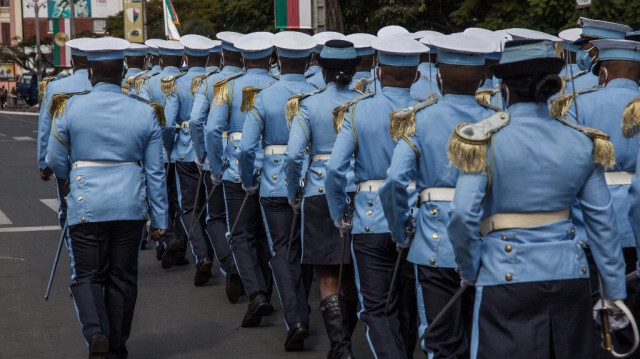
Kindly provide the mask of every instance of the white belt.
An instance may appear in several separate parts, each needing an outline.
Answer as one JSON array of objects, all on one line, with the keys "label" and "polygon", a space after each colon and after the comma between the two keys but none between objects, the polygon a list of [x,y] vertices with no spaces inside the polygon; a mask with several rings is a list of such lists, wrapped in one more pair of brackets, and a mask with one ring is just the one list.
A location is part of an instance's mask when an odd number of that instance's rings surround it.
[{"label": "white belt", "polygon": [[285,145],[272,145],[264,148],[264,155],[281,155],[285,153],[287,146]]},{"label": "white belt", "polygon": [[630,185],[633,177],[634,173],[628,172],[605,172],[605,177],[607,185]]},{"label": "white belt", "polygon": [[331,154],[315,154],[317,155],[313,155],[312,158],[313,161],[318,161],[329,160],[331,156]]},{"label": "white belt", "polygon": [[435,188],[428,188],[421,191],[419,197],[419,206],[425,202],[435,201],[450,202],[452,201],[455,193],[455,188],[433,187]]},{"label": "white belt", "polygon": [[498,230],[540,226],[564,220],[569,219],[570,215],[570,209],[565,209],[560,211],[550,212],[511,213],[499,213],[488,217],[481,222],[480,229],[481,236],[485,236],[489,233]]},{"label": "white belt", "polygon": [[139,162],[128,162],[106,161],[77,161],[72,164],[73,169],[77,168],[88,167],[108,166],[127,165],[134,165],[139,166]]},{"label": "white belt", "polygon": [[[357,187],[357,191],[364,191],[377,192],[382,185],[387,181],[385,180],[370,180],[359,183]],[[406,188],[410,190],[415,189],[415,182],[412,181]]]},{"label": "white belt", "polygon": [[241,140],[242,136],[242,132],[235,132],[228,134],[227,137],[228,142],[238,141]]}]

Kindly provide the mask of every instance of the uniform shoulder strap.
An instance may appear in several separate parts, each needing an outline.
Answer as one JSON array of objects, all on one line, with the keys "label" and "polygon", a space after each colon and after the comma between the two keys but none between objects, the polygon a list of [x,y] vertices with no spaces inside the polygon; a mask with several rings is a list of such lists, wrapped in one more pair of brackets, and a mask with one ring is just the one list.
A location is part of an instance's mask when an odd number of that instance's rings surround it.
[{"label": "uniform shoulder strap", "polygon": [[135,80],[141,76],[143,76],[149,72],[149,70],[144,70],[134,75],[127,77],[124,82],[124,86],[122,87],[126,87],[129,90],[135,86]]},{"label": "uniform shoulder strap", "polygon": [[369,92],[369,87],[370,85],[374,80],[373,76],[369,78],[362,78],[357,81],[353,89],[358,92],[362,94],[365,94]]},{"label": "uniform shoulder strap", "polygon": [[228,82],[246,74],[246,72],[242,71],[233,74],[221,80],[217,81],[214,85],[213,99],[212,104],[219,105],[223,104],[228,102],[228,85],[227,87]]},{"label": "uniform shoulder strap", "polygon": [[428,100],[407,108],[396,110],[390,114],[391,121],[390,128],[390,133],[395,142],[396,141],[403,136],[411,137],[415,135],[415,114],[419,111],[432,105],[438,102],[437,98]]},{"label": "uniform shoulder strap", "polygon": [[260,88],[251,86],[247,86],[242,89],[242,96],[241,109],[240,107],[241,112],[248,112],[252,110],[254,106],[257,95],[263,89],[269,87],[267,86]]},{"label": "uniform shoulder strap", "polygon": [[139,93],[143,86],[145,82],[146,81],[152,77],[155,76],[159,75],[159,73],[155,73],[151,74],[145,73],[146,74],[136,76],[135,80],[134,81],[135,87],[135,91]]},{"label": "uniform shoulder strap", "polygon": [[508,112],[501,111],[477,123],[459,123],[452,134],[449,141],[447,154],[450,160],[461,172],[470,173],[480,173],[486,170],[488,165],[487,160],[487,153],[488,145],[493,134],[509,124],[510,116]]},{"label": "uniform shoulder strap", "polygon": [[177,87],[176,86],[176,79],[185,75],[188,72],[180,72],[175,74],[163,77],[161,80],[161,90],[165,96],[169,96],[176,91]]},{"label": "uniform shoulder strap", "polygon": [[131,94],[129,94],[129,98],[130,97],[146,104],[152,107],[155,113],[156,120],[161,128],[164,128],[166,124],[166,120],[163,106],[160,104],[146,99],[137,95]]},{"label": "uniform shoulder strap", "polygon": [[58,80],[65,77],[67,77],[63,75],[55,75],[47,77],[46,77],[40,81],[38,88],[38,92],[40,95],[42,99],[44,99],[46,95],[46,91],[49,84],[50,83]]},{"label": "uniform shoulder strap", "polygon": [[565,94],[555,98],[550,101],[551,104],[550,111],[552,117],[560,117],[565,118],[571,107],[576,97],[582,94],[588,93],[600,90],[601,89],[597,87],[592,87],[594,88],[583,89],[574,93]]},{"label": "uniform shoulder strap", "polygon": [[616,161],[615,156],[615,151],[613,145],[610,141],[610,136],[601,130],[585,126],[576,125],[567,121],[562,117],[553,117],[558,121],[567,126],[581,132],[590,138],[593,143],[592,157],[594,162],[601,165],[606,168],[612,168],[615,164]]},{"label": "uniform shoulder strap", "polygon": [[476,100],[478,103],[491,106],[491,98],[498,93],[499,93],[499,90],[495,89],[483,89],[485,90],[480,90],[476,92],[475,96]]},{"label": "uniform shoulder strap", "polygon": [[268,75],[277,80],[280,80],[280,74],[278,74],[268,73]]},{"label": "uniform shoulder strap", "polygon": [[190,90],[192,95],[195,95],[203,80],[216,73],[220,70],[217,67],[216,68],[204,74],[196,76],[192,79]]},{"label": "uniform shoulder strap", "polygon": [[53,119],[54,118],[60,115],[64,112],[66,105],[67,100],[73,96],[78,95],[83,95],[88,93],[91,91],[87,90],[86,91],[66,93],[61,93],[53,95],[49,109],[49,113]]},{"label": "uniform shoulder strap", "polygon": [[341,105],[337,107],[333,110],[334,124],[334,129],[338,134],[341,129],[345,119],[346,114],[349,108],[356,104],[360,101],[375,95],[375,93],[367,93],[369,94],[364,94],[353,99],[348,102]]},{"label": "uniform shoulder strap", "polygon": [[627,138],[632,138],[640,133],[640,96],[627,104],[623,114],[622,125],[622,129],[623,135]]},{"label": "uniform shoulder strap", "polygon": [[285,108],[285,117],[290,128],[294,116],[300,112],[300,104],[301,100],[310,96],[323,92],[327,88],[325,87],[308,93],[298,94],[291,96],[288,101]]}]

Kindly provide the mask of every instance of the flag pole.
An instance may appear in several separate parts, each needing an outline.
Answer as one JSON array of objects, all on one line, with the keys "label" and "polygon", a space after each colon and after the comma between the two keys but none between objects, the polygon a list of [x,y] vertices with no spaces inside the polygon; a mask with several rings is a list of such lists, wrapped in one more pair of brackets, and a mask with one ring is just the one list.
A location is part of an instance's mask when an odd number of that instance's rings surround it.
[{"label": "flag pole", "polygon": [[162,0],[163,6],[163,15],[164,23],[165,39],[168,39],[170,34],[169,32],[167,14],[168,12],[166,0]]}]

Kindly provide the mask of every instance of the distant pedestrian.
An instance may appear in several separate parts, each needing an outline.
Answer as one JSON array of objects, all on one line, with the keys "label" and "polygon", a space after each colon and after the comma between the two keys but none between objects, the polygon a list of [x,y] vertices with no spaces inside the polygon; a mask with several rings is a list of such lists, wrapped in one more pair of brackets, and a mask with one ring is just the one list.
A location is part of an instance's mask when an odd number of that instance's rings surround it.
[{"label": "distant pedestrian", "polygon": [[1,108],[5,108],[7,104],[8,91],[3,85],[1,89],[0,87],[0,106]]}]

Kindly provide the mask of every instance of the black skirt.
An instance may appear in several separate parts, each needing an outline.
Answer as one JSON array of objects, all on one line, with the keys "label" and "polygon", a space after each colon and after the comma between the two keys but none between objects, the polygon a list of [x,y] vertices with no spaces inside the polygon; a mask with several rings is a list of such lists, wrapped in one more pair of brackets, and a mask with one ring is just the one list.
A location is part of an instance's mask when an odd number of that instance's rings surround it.
[{"label": "black skirt", "polygon": [[[334,225],[330,215],[326,196],[323,195],[304,197],[303,207],[302,240],[303,250],[301,260],[302,264],[315,265],[339,265],[341,260],[343,245],[339,230]],[[347,238],[344,250],[344,263],[349,264],[351,259],[350,252],[350,238]]]}]

